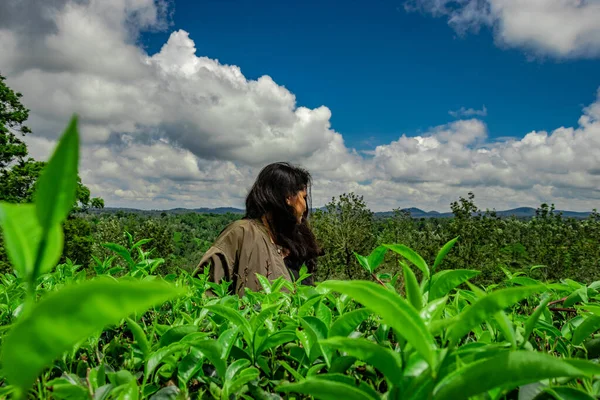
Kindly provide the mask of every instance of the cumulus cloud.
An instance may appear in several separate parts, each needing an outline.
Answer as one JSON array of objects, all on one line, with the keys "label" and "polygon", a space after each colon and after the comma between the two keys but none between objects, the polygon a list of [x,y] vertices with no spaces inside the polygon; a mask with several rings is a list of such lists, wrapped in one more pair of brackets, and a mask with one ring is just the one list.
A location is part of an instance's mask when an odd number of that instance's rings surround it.
[{"label": "cumulus cloud", "polygon": [[[108,205],[147,208],[240,206],[259,169],[270,161],[286,160],[306,166],[314,175],[313,204],[318,207],[340,193],[352,191],[363,195],[373,211],[413,206],[447,211],[449,203],[473,189],[483,205],[500,208],[553,201],[562,207],[590,210],[597,201],[600,181],[600,99],[584,109],[578,127],[557,129],[551,132],[531,132],[524,136],[491,142],[486,124],[479,119],[488,110],[466,109],[450,112],[457,120],[430,129],[418,136],[406,136],[360,153],[346,146],[343,135],[331,128],[331,112],[325,105],[311,109],[298,104],[293,93],[267,75],[251,81],[238,66],[221,64],[218,60],[198,56],[194,41],[185,30],[174,30],[157,54],[149,54],[136,44],[140,31],[165,29],[170,25],[167,3],[161,0],[51,0],[40,7],[36,0],[0,2],[0,71],[7,76],[8,85],[23,93],[26,106],[32,110],[30,125],[36,134],[26,137],[33,157],[45,160],[73,112],[79,114],[82,138],[81,177],[95,195],[104,197]],[[448,13],[448,1],[432,2],[440,13]],[[482,8],[461,3],[475,14]]]},{"label": "cumulus cloud", "polygon": [[497,43],[502,46],[521,48],[536,56],[549,56],[565,58],[588,57],[600,57],[600,3],[596,0],[406,0],[405,10],[425,12],[437,17],[446,17],[450,26],[462,35],[470,31],[478,31],[483,25],[493,29]]},{"label": "cumulus cloud", "polygon": [[477,116],[482,117],[488,116],[487,115],[487,109],[484,104],[482,109],[481,110],[470,108],[461,107],[459,110],[451,111],[449,111],[449,115],[450,115],[456,118],[469,117]]},{"label": "cumulus cloud", "polygon": [[559,128],[551,132],[531,131],[522,138],[493,142],[487,140],[487,130],[483,122],[476,119],[456,121],[446,125],[433,128],[425,135],[413,137],[404,136],[389,144],[376,147],[372,154],[372,162],[380,180],[388,180],[401,184],[409,183],[423,195],[443,196],[450,193],[455,197],[464,194],[467,189],[483,195],[484,202],[501,208],[512,205],[525,204],[539,205],[541,201],[554,202],[590,210],[600,198],[600,131],[600,90],[597,101],[584,109],[578,127]]}]

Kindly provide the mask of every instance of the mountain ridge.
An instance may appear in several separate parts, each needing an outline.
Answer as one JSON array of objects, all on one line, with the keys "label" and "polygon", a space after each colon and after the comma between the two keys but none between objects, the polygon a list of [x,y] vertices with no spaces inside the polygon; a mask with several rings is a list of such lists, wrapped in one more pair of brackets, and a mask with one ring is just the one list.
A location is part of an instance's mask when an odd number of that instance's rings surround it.
[{"label": "mountain ridge", "polygon": [[[228,213],[239,214],[243,214],[245,210],[233,207],[222,207],[210,208],[206,207],[194,208],[184,208],[180,207],[168,209],[151,209],[145,210],[141,209],[118,207],[106,207],[101,210],[90,210],[93,212],[103,212],[116,213],[120,211],[125,212],[145,214],[163,214],[161,213],[174,214],[196,213],[207,214],[224,214]],[[416,207],[408,207],[400,210],[409,212],[411,217],[418,219],[423,218],[449,218],[453,216],[452,212],[440,212],[435,210],[425,211]],[[496,210],[496,215],[500,217],[505,217],[530,218],[536,216],[536,208],[530,207],[518,207],[513,209],[501,210]],[[562,213],[563,217],[582,219],[588,217],[592,212],[586,212],[562,210],[555,210],[554,213]],[[386,211],[374,212],[374,216],[383,218],[393,216],[395,211]]]}]

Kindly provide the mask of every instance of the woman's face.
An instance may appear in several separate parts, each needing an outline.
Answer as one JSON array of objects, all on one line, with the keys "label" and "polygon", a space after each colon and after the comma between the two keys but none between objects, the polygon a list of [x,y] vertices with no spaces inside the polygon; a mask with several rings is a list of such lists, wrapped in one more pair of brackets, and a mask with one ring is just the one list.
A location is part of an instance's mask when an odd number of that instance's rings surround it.
[{"label": "woman's face", "polygon": [[306,202],[307,192],[304,188],[295,195],[288,198],[288,203],[294,210],[295,215],[298,223],[301,223],[305,212],[306,212],[307,206]]}]

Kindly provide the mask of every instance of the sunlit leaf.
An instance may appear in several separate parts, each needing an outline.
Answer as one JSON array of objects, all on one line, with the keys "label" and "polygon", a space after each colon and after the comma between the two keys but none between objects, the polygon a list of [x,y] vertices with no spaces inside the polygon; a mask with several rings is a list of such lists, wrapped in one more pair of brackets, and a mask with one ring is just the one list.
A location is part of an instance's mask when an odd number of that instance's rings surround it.
[{"label": "sunlit leaf", "polygon": [[572,342],[575,346],[580,344],[593,333],[600,329],[600,317],[595,315],[589,315],[582,323],[578,325],[573,333]]},{"label": "sunlit leaf", "polygon": [[383,262],[387,249],[385,246],[379,246],[374,249],[368,257],[363,256],[356,253],[353,253],[357,259],[362,267],[370,273],[373,273],[380,265]]},{"label": "sunlit leaf", "polygon": [[383,321],[394,329],[396,334],[406,339],[425,359],[431,366],[435,366],[435,352],[436,346],[433,337],[414,308],[399,295],[375,283],[366,281],[331,281],[322,282],[321,287],[344,293],[382,317]]},{"label": "sunlit leaf", "polygon": [[453,247],[458,239],[458,237],[456,237],[446,243],[440,250],[437,255],[432,268],[432,273],[434,272],[438,269],[445,257]]},{"label": "sunlit leaf", "polygon": [[518,350],[520,351],[507,351],[496,356],[469,364],[444,377],[435,387],[433,399],[436,400],[466,398],[480,394],[498,387],[505,389],[513,388],[530,383],[552,378],[571,377],[584,377],[589,374],[564,361],[545,353]]},{"label": "sunlit leaf", "polygon": [[344,314],[334,321],[332,325],[329,333],[329,337],[340,336],[347,337],[352,332],[365,320],[373,313],[369,309],[363,308],[355,310],[351,311]]},{"label": "sunlit leaf", "polygon": [[460,314],[453,325],[449,329],[448,335],[452,343],[456,343],[473,328],[486,320],[491,318],[499,311],[501,311],[519,301],[536,292],[543,290],[544,286],[527,286],[523,287],[512,287],[495,291],[475,300],[473,304]]},{"label": "sunlit leaf", "polygon": [[400,262],[403,269],[404,274],[405,288],[407,299],[412,306],[418,311],[422,308],[422,294],[418,282],[414,273],[410,267],[403,262]]},{"label": "sunlit leaf", "polygon": [[481,271],[461,269],[456,269],[454,270],[447,270],[441,271],[432,276],[431,280],[431,284],[429,292],[429,301],[435,300],[448,294],[452,290],[470,279],[480,274]]},{"label": "sunlit leaf", "polygon": [[402,367],[402,362],[400,354],[395,352],[376,343],[362,338],[353,338],[338,337],[320,341],[322,343],[335,348],[346,353],[371,365],[378,370],[392,382],[400,382],[403,374]]},{"label": "sunlit leaf", "polygon": [[119,282],[109,279],[98,279],[63,288],[59,291],[48,294],[27,313],[22,315],[3,340],[2,353],[2,366],[11,366],[2,371],[10,383],[25,389],[31,386],[42,369],[79,341],[85,338],[107,325],[117,322],[133,313],[139,313],[154,305],[159,304],[185,293],[182,289],[157,282],[137,282],[127,281]]},{"label": "sunlit leaf", "polygon": [[334,380],[329,380],[318,377],[311,377],[296,383],[282,385],[277,387],[275,391],[289,393],[298,393],[312,396],[316,399],[321,400],[337,400],[341,399],[348,400],[379,400],[380,396],[375,396],[371,393],[362,387],[358,387],[353,383],[345,382]]},{"label": "sunlit leaf", "polygon": [[400,244],[394,244],[392,245],[383,245],[387,248],[403,256],[421,270],[426,278],[430,278],[430,271],[428,266],[424,259],[416,252],[408,247]]},{"label": "sunlit leaf", "polygon": [[52,155],[37,180],[34,198],[38,219],[43,231],[48,231],[61,223],[67,216],[75,204],[78,179],[79,145],[79,134],[77,128],[78,118],[74,116],[61,137]]},{"label": "sunlit leaf", "polygon": [[[34,204],[15,204],[0,202],[0,224],[6,250],[10,261],[19,274],[25,278],[29,278],[33,272],[43,233],[42,228],[38,221]],[[42,258],[38,266],[38,274],[42,274],[53,269],[59,260],[63,250],[63,230],[60,223],[52,226],[47,233]]]}]

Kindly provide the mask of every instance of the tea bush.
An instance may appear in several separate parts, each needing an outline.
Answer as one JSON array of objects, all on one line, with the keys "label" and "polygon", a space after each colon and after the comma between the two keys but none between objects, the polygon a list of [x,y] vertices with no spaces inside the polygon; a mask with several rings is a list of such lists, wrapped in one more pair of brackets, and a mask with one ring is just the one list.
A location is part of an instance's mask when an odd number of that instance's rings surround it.
[{"label": "tea bush", "polygon": [[[78,160],[78,136],[75,118],[67,129],[40,178],[33,204],[0,203],[0,223],[14,272],[1,275],[0,318],[0,395],[5,397],[55,399],[309,399],[591,399],[600,396],[600,336],[600,281],[587,285],[568,279],[553,281],[535,280],[523,272],[504,271],[504,281],[484,287],[470,283],[482,272],[474,269],[443,269],[444,262],[461,238],[449,240],[428,263],[421,255],[403,244],[380,245],[366,255],[352,253],[368,280],[327,280],[312,287],[299,284],[306,276],[305,268],[296,282],[258,276],[263,289],[258,292],[248,290],[242,298],[228,294],[228,283],[209,283],[207,275],[193,276],[183,270],[163,276],[155,273],[165,260],[154,255],[151,239],[138,239],[129,234],[123,243],[102,243],[111,256],[96,260],[92,274],[69,260],[58,265],[64,243],[62,225],[74,201]],[[395,255],[401,272],[393,275],[380,270],[385,256]]]}]

